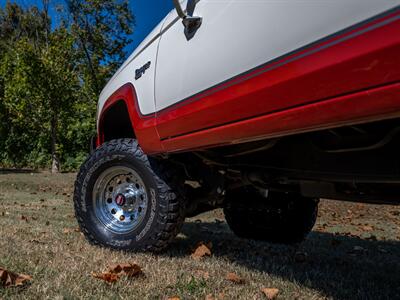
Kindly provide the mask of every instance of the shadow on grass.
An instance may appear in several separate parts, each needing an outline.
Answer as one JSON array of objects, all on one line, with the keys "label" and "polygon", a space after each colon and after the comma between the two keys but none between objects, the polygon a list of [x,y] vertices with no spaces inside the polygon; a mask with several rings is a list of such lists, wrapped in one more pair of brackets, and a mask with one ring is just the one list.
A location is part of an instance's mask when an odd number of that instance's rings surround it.
[{"label": "shadow on grass", "polygon": [[[400,243],[396,241],[385,241],[367,240],[352,236],[339,235],[325,232],[312,232],[302,244],[294,246],[288,246],[248,240],[238,238],[231,232],[225,223],[185,223],[182,232],[185,237],[177,240],[166,255],[173,256],[187,255],[187,250],[194,246],[198,241],[213,242],[213,256],[225,259],[234,263],[242,265],[251,270],[255,270],[279,277],[283,280],[294,282],[318,291],[326,297],[337,299],[400,299]],[[302,262],[297,259],[296,252],[306,253],[306,259]]]},{"label": "shadow on grass", "polygon": [[38,173],[38,171],[33,169],[18,169],[4,168],[0,168],[0,174],[6,175],[7,174],[25,174],[34,173]]}]

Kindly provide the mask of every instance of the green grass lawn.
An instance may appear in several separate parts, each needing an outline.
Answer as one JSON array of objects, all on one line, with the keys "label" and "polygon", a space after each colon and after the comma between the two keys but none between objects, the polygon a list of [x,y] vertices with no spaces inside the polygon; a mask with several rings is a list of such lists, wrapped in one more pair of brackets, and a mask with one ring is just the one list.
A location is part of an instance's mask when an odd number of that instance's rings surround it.
[{"label": "green grass lawn", "polygon": [[[138,253],[123,253],[89,245],[79,231],[75,231],[77,224],[74,218],[72,197],[74,174],[22,173],[10,173],[3,171],[0,176],[0,266],[14,272],[28,274],[33,277],[31,283],[21,288],[0,288],[0,299],[103,299],[166,299],[175,295],[183,299],[235,299],[267,299],[259,289],[271,287],[279,289],[278,299],[400,299],[400,207],[356,204],[325,200],[321,202],[318,223],[306,241],[296,246],[285,246],[245,240],[235,237],[226,225],[222,212],[217,210],[187,220],[180,235],[167,251],[158,255]],[[141,266],[145,276],[132,279],[123,279],[111,285],[92,277],[90,272],[100,272],[112,263],[134,262]],[[192,259],[190,255],[193,248],[200,241],[213,243],[212,256],[199,260]],[[235,284],[225,279],[227,272],[233,272],[245,280],[245,284]]]}]

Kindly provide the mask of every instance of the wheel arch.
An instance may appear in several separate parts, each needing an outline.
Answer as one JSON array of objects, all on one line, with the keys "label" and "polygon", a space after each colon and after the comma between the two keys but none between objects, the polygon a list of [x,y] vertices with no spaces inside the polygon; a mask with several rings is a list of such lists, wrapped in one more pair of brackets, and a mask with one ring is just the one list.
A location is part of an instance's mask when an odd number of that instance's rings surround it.
[{"label": "wheel arch", "polygon": [[98,133],[99,141],[98,145],[103,143],[115,139],[126,138],[130,138],[137,139],[134,129],[134,125],[130,117],[127,104],[123,99],[115,101],[112,105],[107,107],[102,113],[99,121],[98,128]]},{"label": "wheel arch", "polygon": [[138,102],[136,91],[132,83],[126,83],[119,88],[105,101],[98,117],[96,147],[98,147],[105,142],[113,139],[128,138],[134,138],[138,141],[143,151],[147,154],[154,154],[163,152],[163,148],[156,127],[156,118],[155,113],[145,115],[141,114]]}]

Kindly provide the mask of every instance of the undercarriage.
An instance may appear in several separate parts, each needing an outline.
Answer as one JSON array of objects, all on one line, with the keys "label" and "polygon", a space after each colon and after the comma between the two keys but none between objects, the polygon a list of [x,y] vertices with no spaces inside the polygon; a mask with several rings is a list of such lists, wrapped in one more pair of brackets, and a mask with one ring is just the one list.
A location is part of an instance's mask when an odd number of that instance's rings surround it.
[{"label": "undercarriage", "polygon": [[169,160],[179,168],[185,179],[190,215],[223,205],[225,192],[245,186],[251,186],[262,192],[269,191],[287,192],[299,194],[304,197],[337,199],[347,201],[386,204],[400,204],[400,163],[399,159],[400,137],[400,121],[398,119],[367,124],[333,129],[274,139],[229,146],[170,156]]}]

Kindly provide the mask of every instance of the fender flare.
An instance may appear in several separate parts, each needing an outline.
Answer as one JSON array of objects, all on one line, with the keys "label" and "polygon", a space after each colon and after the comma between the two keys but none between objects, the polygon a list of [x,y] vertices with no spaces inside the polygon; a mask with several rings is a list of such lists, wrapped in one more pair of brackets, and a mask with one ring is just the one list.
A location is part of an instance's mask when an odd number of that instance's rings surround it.
[{"label": "fender flare", "polygon": [[143,151],[147,154],[154,154],[164,151],[156,128],[156,115],[155,113],[144,115],[140,112],[136,91],[132,83],[126,83],[113,93],[105,102],[99,115],[97,125],[97,135],[96,146],[99,147],[105,142],[103,126],[105,113],[118,102],[123,101],[127,108],[130,121],[136,137]]}]

